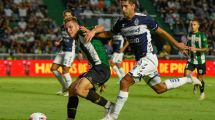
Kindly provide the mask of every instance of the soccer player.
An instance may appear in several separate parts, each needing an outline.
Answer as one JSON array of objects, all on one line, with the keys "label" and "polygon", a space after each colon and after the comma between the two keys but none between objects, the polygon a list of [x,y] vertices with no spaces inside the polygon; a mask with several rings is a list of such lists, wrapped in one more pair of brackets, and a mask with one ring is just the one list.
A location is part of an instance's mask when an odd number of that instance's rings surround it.
[{"label": "soccer player", "polygon": [[124,16],[117,21],[113,27],[111,31],[103,32],[95,36],[102,38],[108,38],[114,34],[121,33],[129,42],[131,49],[133,49],[136,61],[136,64],[130,72],[126,74],[120,82],[120,89],[115,105],[111,104],[110,105],[106,115],[102,120],[114,120],[118,119],[119,114],[128,98],[128,93],[130,86],[140,81],[142,77],[144,80],[156,93],[160,94],[172,89],[177,88],[187,83],[191,83],[201,85],[201,82],[197,78],[190,76],[179,78],[168,79],[162,82],[160,77],[157,71],[158,61],[157,56],[153,52],[153,48],[151,42],[151,38],[150,29],[154,31],[159,35],[170,42],[180,50],[185,50],[189,48],[184,43],[180,43],[175,40],[172,36],[160,27],[158,25],[152,18],[144,14],[137,13],[135,12],[136,6],[136,0],[120,0],[122,11]]},{"label": "soccer player", "polygon": [[110,60],[110,64],[113,69],[116,73],[119,78],[119,82],[125,75],[125,73],[123,69],[121,64],[122,64],[123,57],[124,55],[124,51],[129,44],[127,40],[126,41],[120,33],[117,34],[112,37],[111,45],[112,43],[113,53]]},{"label": "soccer player", "polygon": [[[196,19],[195,19],[190,22],[190,25],[191,31],[187,36],[187,40],[188,38],[187,44],[190,48],[190,52],[188,61],[185,68],[185,76],[186,76],[193,73],[192,72],[196,69],[197,69],[197,78],[201,81],[202,85],[201,87],[200,85],[200,96],[199,100],[203,100],[205,97],[204,89],[205,87],[205,82],[203,81],[203,77],[206,72],[206,63],[205,65],[206,57],[205,57],[207,50],[208,52],[208,45],[206,35],[202,32],[199,31],[199,29],[200,25],[198,20]],[[198,86],[194,86],[194,93],[196,94]]]},{"label": "soccer player", "polygon": [[[81,50],[88,60],[91,66],[90,70],[85,73],[84,73],[78,77],[76,81],[73,82],[69,88],[69,98],[67,106],[67,110],[68,120],[74,120],[75,118],[77,109],[79,102],[78,96],[79,96],[88,100],[96,104],[105,107],[103,108],[107,108],[107,106],[110,106],[111,102],[108,101],[103,97],[96,93],[97,88],[103,86],[105,82],[109,79],[110,75],[110,68],[109,64],[108,57],[105,46],[103,45],[102,41],[94,37],[95,34],[104,30],[104,26],[97,26],[91,30],[89,30],[82,26],[80,27],[75,17],[70,17],[72,18],[65,19],[65,27],[70,37],[71,37],[76,40],[75,41],[79,43],[78,46]],[[86,42],[89,41],[91,42]]]},{"label": "soccer player", "polygon": [[[74,60],[75,56],[75,41],[71,38],[69,36],[65,30],[64,25],[62,25],[61,28],[61,38],[60,40],[55,42],[55,45],[61,47],[60,51],[59,52],[55,58],[51,67],[51,70],[60,83],[62,87],[60,91],[55,94],[59,95],[63,95],[67,96],[68,93],[67,92],[68,88],[70,85],[72,81],[72,79],[70,75],[69,70]],[[72,17],[72,11],[68,10],[65,10],[63,13],[63,18],[65,19],[69,17]],[[62,75],[58,69],[60,67],[62,67]]]}]

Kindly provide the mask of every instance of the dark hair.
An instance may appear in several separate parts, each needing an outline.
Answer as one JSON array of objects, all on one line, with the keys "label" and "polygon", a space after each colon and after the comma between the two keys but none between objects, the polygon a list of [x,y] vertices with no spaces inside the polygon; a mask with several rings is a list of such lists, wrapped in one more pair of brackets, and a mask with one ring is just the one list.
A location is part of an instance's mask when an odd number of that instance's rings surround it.
[{"label": "dark hair", "polygon": [[137,4],[137,0],[119,0],[122,1],[129,1],[127,2],[132,3],[136,5]]},{"label": "dark hair", "polygon": [[73,13],[73,11],[69,9],[67,9],[63,11],[63,15],[68,12],[72,14],[72,16],[74,16]]},{"label": "dark hair", "polygon": [[197,18],[195,18],[190,21],[196,21],[199,25],[200,23],[198,18]]},{"label": "dark hair", "polygon": [[136,4],[135,5],[136,12],[139,8],[139,1],[137,0],[119,0],[122,1],[127,1],[132,4]]}]

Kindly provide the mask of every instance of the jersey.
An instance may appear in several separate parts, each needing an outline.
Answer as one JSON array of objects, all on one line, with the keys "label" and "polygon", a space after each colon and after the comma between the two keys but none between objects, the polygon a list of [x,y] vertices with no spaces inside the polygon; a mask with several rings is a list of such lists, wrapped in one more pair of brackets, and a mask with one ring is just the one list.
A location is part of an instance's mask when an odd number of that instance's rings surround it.
[{"label": "jersey", "polygon": [[80,48],[83,52],[86,57],[91,65],[93,66],[94,65],[105,64],[105,65],[109,66],[108,57],[108,55],[106,49],[101,40],[98,39],[94,37],[90,42],[85,42],[83,32],[79,31],[78,34],[78,43],[80,47]]},{"label": "jersey", "polygon": [[[200,48],[208,48],[208,45],[206,35],[202,32],[198,32],[196,33],[189,33],[187,37],[188,39],[187,45],[191,47]],[[192,63],[193,64],[204,64],[205,62],[206,56],[205,52],[198,52],[194,53],[192,52],[189,57],[188,62]]]},{"label": "jersey", "polygon": [[118,34],[116,36],[115,34],[112,38],[112,44],[113,52],[117,52],[122,48],[123,48],[124,43],[124,39],[122,35]]},{"label": "jersey", "polygon": [[151,37],[150,29],[155,31],[158,27],[158,25],[151,17],[144,14],[139,13],[135,13],[135,15],[131,20],[127,20],[127,19],[123,17],[119,19],[118,20],[113,27],[111,31],[116,34],[119,33],[121,33],[128,41],[131,48],[134,52],[135,58],[137,61],[141,58],[145,56],[146,56],[147,53],[152,53],[153,51],[153,47],[151,41],[152,40]]},{"label": "jersey", "polygon": [[70,52],[75,51],[75,40],[74,40],[69,36],[64,27],[64,25],[62,25],[61,28],[61,35],[62,39],[61,44],[61,50],[65,52]]}]

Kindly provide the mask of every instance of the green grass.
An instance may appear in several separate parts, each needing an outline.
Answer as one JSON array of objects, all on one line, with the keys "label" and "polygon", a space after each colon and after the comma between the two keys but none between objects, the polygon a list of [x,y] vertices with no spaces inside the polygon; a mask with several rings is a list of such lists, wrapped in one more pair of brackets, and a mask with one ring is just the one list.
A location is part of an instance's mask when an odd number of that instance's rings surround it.
[{"label": "green grass", "polygon": [[[198,100],[199,95],[193,95],[192,90],[193,89],[192,85],[186,85],[178,89],[172,90],[160,95],[158,95],[142,81],[142,82],[135,85],[130,88],[129,98],[122,111],[118,120],[215,120],[215,77],[205,77],[206,85],[206,98],[203,102]],[[30,114],[34,112],[41,112],[46,114],[49,120],[66,120],[66,113],[67,97],[54,95],[59,90],[60,86],[56,79],[51,77],[0,77],[0,120],[27,120]],[[103,115],[103,108],[81,98],[76,119],[77,120],[99,120]],[[114,101],[118,93],[118,84],[116,84],[117,78],[111,78],[107,84],[107,88],[103,96],[112,101]]]}]

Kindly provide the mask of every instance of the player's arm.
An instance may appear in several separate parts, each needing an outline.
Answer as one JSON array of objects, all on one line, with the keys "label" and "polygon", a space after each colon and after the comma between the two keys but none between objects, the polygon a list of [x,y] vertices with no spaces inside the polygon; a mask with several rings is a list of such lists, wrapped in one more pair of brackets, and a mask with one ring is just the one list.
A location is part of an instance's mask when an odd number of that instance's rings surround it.
[{"label": "player's arm", "polygon": [[104,26],[100,25],[96,25],[92,30],[87,29],[86,27],[82,26],[80,28],[84,33],[85,31],[85,39],[86,41],[90,41],[96,34],[104,31]]},{"label": "player's arm", "polygon": [[124,52],[127,47],[128,47],[129,43],[126,39],[125,41],[125,45],[118,51],[120,52]]},{"label": "player's arm", "polygon": [[111,39],[114,34],[112,31],[106,31],[96,34],[96,36],[95,37],[103,39]]},{"label": "player's arm", "polygon": [[208,52],[209,49],[207,48],[200,48],[190,47],[189,49],[193,52]]},{"label": "player's arm", "polygon": [[169,41],[170,42],[180,50],[185,50],[190,48],[183,43],[180,43],[176,40],[168,33],[160,27],[158,27],[155,32],[160,36],[165,39]]}]

